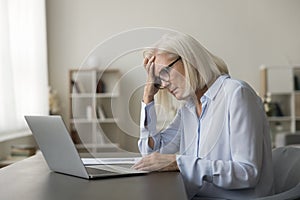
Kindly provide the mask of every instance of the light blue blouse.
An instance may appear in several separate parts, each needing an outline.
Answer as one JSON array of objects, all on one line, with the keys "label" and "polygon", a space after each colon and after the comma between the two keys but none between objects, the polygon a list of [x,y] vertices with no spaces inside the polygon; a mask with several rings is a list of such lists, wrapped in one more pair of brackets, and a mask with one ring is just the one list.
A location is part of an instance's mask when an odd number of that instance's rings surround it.
[{"label": "light blue blouse", "polygon": [[[196,197],[217,197],[235,199],[248,199],[273,194],[273,177],[271,144],[268,124],[261,99],[257,95],[253,89],[245,82],[231,79],[229,75],[222,75],[209,87],[207,91],[200,99],[203,111],[199,118],[196,113],[196,108],[192,100],[188,100],[177,112],[176,116],[166,129],[160,132],[156,128],[156,124],[157,120],[153,102],[147,105],[142,103],[140,128],[141,126],[140,138],[138,143],[141,154],[148,154],[156,151],[167,154],[177,154],[176,159],[185,184],[187,193],[189,198]],[[148,137],[152,137],[154,141],[154,147],[153,149],[148,146]]]}]

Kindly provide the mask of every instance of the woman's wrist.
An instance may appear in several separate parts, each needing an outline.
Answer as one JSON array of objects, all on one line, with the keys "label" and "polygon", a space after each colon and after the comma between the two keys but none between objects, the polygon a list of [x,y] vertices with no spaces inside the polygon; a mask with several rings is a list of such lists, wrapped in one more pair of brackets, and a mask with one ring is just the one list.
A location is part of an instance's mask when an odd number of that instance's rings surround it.
[{"label": "woman's wrist", "polygon": [[158,92],[158,89],[153,86],[153,84],[147,82],[144,88],[143,99],[144,103],[148,104],[149,103],[153,101],[154,99],[155,94]]},{"label": "woman's wrist", "polygon": [[179,169],[176,159],[176,155],[174,154],[168,154],[170,155],[165,155],[169,158],[165,158],[168,160],[169,164],[160,171],[179,171]]},{"label": "woman's wrist", "polygon": [[154,97],[155,96],[151,95],[144,94],[143,97],[143,101],[146,105],[147,104],[151,102],[154,101]]},{"label": "woman's wrist", "polygon": [[172,171],[179,171],[179,169],[176,158],[176,155],[172,155],[172,158],[173,162],[171,164]]}]

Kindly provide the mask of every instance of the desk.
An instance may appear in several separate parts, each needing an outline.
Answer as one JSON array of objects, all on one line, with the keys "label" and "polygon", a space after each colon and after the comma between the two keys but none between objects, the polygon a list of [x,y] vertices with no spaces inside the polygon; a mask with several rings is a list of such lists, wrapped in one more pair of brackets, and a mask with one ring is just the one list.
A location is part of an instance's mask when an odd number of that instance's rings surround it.
[{"label": "desk", "polygon": [[152,173],[141,176],[137,176],[107,179],[89,180],[74,177],[56,173],[50,171],[42,155],[38,153],[37,155],[11,165],[0,170],[0,199],[7,200],[70,200],[68,199],[77,200],[111,200],[115,199],[119,200],[126,199],[134,200],[149,199],[149,200],[170,199],[174,200],[178,199],[182,200],[187,199],[182,178],[179,172],[170,172]]}]

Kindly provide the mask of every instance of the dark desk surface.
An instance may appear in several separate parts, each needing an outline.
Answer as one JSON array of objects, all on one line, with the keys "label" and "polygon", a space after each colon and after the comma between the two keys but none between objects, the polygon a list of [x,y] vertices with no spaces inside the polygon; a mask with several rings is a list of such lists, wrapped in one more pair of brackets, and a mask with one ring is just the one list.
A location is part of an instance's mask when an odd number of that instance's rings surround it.
[{"label": "dark desk surface", "polygon": [[182,178],[179,172],[171,172],[151,173],[146,175],[140,176],[92,180],[88,180],[51,172],[46,164],[42,155],[39,154],[32,157],[16,163],[0,170],[0,199],[7,200],[61,200],[66,200],[70,199],[75,200],[79,199],[94,200],[129,199],[133,200],[150,199],[148,200],[170,199],[174,200],[178,199],[182,200],[187,199]]}]

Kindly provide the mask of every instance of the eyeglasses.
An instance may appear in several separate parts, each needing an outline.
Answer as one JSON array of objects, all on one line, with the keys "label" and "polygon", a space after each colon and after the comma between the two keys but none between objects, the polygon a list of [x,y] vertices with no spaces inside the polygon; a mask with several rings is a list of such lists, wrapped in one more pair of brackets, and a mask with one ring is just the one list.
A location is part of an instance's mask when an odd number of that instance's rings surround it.
[{"label": "eyeglasses", "polygon": [[159,72],[159,76],[156,76],[154,82],[154,86],[159,89],[164,89],[164,87],[162,85],[162,81],[167,82],[169,82],[170,78],[170,74],[169,73],[175,63],[179,61],[181,58],[182,57],[178,57],[177,59],[167,66],[163,67],[161,71]]}]

